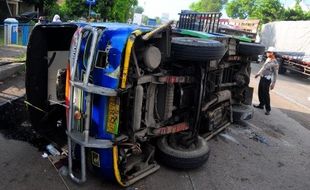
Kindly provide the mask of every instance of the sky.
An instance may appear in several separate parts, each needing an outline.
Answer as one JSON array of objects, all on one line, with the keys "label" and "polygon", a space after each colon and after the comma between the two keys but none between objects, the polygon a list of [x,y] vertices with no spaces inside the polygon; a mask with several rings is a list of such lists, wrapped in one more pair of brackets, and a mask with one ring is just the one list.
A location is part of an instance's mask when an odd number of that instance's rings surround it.
[{"label": "sky", "polygon": [[143,14],[147,15],[149,17],[154,18],[157,16],[161,17],[162,13],[169,13],[170,20],[171,19],[177,19],[179,18],[178,13],[180,13],[181,10],[187,9],[188,10],[191,3],[196,1],[198,0],[139,0],[139,5],[143,7],[145,9],[144,10]]},{"label": "sky", "polygon": [[[179,18],[178,13],[182,10],[187,10],[189,9],[189,5],[193,2],[197,2],[199,0],[138,0],[140,7],[141,5],[144,9],[144,10],[143,14],[149,16],[147,17],[155,18],[156,16],[161,17],[163,12],[164,13],[169,13],[169,19],[177,19]],[[280,0],[281,2],[287,6],[294,4],[295,0]],[[303,0],[308,4],[310,4],[310,0]],[[222,17],[226,17],[226,15],[224,11]]]}]

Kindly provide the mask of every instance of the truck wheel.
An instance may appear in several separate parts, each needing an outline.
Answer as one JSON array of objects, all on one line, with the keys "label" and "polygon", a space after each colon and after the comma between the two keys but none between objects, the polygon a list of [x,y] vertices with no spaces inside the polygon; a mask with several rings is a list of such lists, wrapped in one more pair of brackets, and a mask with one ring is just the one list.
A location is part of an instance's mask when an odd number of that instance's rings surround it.
[{"label": "truck wheel", "polygon": [[258,56],[259,55],[263,55],[265,51],[265,46],[264,46],[260,44],[254,43],[240,42],[237,48],[238,51],[237,51],[239,55],[254,57]]},{"label": "truck wheel", "polygon": [[209,155],[209,148],[206,141],[201,137],[198,137],[198,138],[197,142],[192,144],[189,148],[182,147],[177,141],[176,135],[170,135],[168,136],[164,136],[157,140],[157,146],[158,148],[156,153],[159,160],[160,161],[164,164],[171,167],[181,169],[191,169],[196,168],[203,165],[208,159]]},{"label": "truck wheel", "polygon": [[254,113],[254,111],[253,107],[249,106],[250,105],[239,104],[236,104],[232,105],[233,118],[233,122],[238,122],[242,120],[248,120],[252,118]]},{"label": "truck wheel", "polygon": [[225,48],[223,44],[217,41],[197,38],[187,37],[175,37],[172,39],[171,52],[172,50],[172,55],[175,59],[187,61],[194,61],[199,62],[211,60],[219,60],[224,56],[225,52]]}]

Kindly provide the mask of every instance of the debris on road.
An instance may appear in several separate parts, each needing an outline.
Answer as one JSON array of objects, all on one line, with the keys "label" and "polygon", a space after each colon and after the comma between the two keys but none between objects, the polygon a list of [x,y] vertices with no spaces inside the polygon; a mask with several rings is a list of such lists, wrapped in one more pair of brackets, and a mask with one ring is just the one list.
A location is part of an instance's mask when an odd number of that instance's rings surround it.
[{"label": "debris on road", "polygon": [[249,139],[251,139],[261,143],[265,144],[269,146],[269,145],[266,138],[265,137],[254,132],[251,132],[250,137],[249,135]]},{"label": "debris on road", "polygon": [[47,151],[52,155],[55,156],[57,155],[58,157],[60,154],[60,152],[51,144],[50,144],[46,146]]},{"label": "debris on road", "polygon": [[42,155],[42,159],[43,157],[44,159],[48,157],[48,154],[44,152]]}]

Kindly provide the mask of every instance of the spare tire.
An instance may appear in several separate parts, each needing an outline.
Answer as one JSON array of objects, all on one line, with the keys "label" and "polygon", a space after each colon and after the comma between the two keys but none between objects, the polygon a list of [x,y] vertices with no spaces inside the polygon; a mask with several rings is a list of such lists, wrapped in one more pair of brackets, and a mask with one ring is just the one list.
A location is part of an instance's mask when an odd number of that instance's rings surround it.
[{"label": "spare tire", "polygon": [[170,135],[168,136],[164,136],[157,140],[157,150],[156,154],[158,159],[164,164],[171,167],[179,169],[192,169],[201,166],[208,160],[210,151],[206,141],[203,138],[199,136],[197,141],[195,144],[195,148],[188,149],[182,148],[178,146],[173,145],[169,142],[173,136],[174,135]]},{"label": "spare tire", "polygon": [[248,56],[253,57],[260,55],[263,55],[265,51],[265,46],[257,43],[250,43],[244,42],[240,42],[238,46],[238,52],[237,50],[238,55]]},{"label": "spare tire", "polygon": [[254,113],[254,109],[250,105],[240,104],[233,104],[232,107],[233,118],[233,122],[238,122],[244,120],[248,120],[252,118],[253,118]]},{"label": "spare tire", "polygon": [[191,61],[202,62],[210,60],[219,60],[224,56],[225,52],[225,48],[223,44],[218,41],[205,39],[188,37],[173,37],[172,40],[171,50],[172,54],[173,57],[178,60]]}]

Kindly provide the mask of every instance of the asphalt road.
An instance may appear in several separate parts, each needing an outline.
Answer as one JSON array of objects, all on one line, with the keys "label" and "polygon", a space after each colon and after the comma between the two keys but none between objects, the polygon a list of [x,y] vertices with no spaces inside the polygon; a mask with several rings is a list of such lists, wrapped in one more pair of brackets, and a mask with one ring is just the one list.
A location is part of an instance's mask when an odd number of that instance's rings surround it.
[{"label": "asphalt road", "polygon": [[[285,76],[280,76],[275,89],[271,93],[272,111],[270,116],[265,116],[263,110],[255,110],[254,118],[250,120],[248,126],[233,125],[223,134],[208,142],[211,150],[209,162],[196,170],[184,171],[175,170],[162,166],[159,171],[138,182],[128,189],[139,189],[156,190],[160,189],[197,190],[203,189],[218,190],[237,190],[244,189],[263,190],[276,189],[287,190],[291,189],[308,190],[310,186],[310,117],[308,96],[310,92],[308,79],[303,79],[292,74]],[[47,159],[41,158],[41,153],[29,144],[24,142],[6,139],[0,135],[0,179],[0,189],[66,189],[64,183]],[[123,189],[116,185],[90,175],[88,181],[82,185],[77,185],[71,182],[68,178],[64,177],[69,189]],[[252,79],[251,86],[256,88],[258,80]],[[253,65],[253,73],[258,70],[258,65]],[[256,94],[255,93],[253,102],[258,103]]]}]

